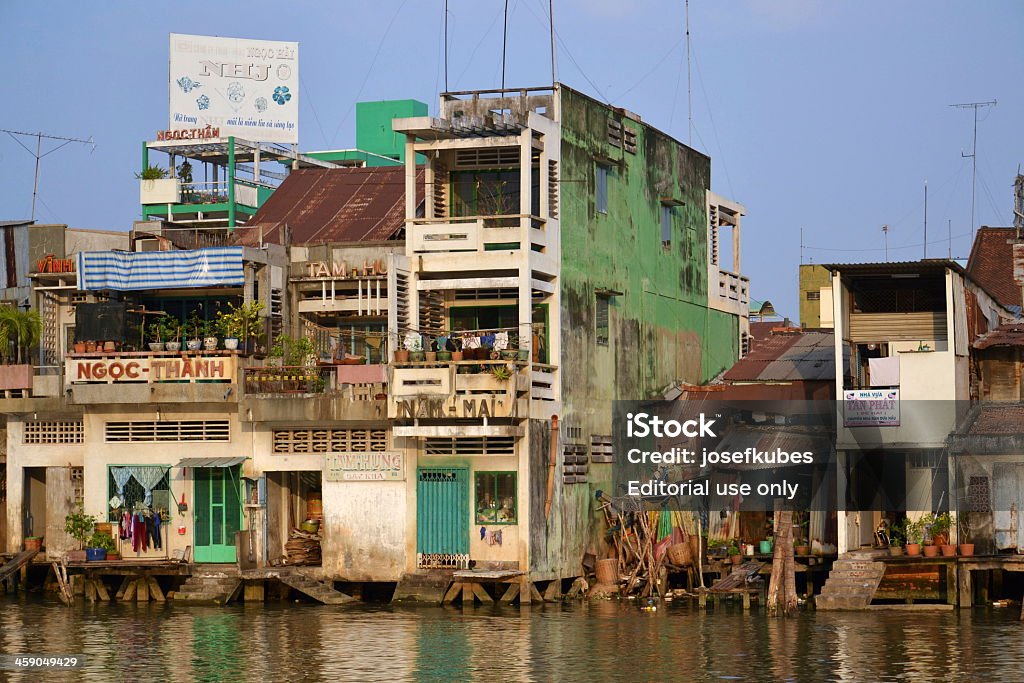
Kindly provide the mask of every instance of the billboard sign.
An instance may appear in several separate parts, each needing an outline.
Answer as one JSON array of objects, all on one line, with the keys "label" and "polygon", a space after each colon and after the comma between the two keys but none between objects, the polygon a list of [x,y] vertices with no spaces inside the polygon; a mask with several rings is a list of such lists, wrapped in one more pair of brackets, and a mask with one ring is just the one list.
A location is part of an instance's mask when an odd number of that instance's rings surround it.
[{"label": "billboard sign", "polygon": [[170,34],[169,102],[170,107],[169,130],[219,129],[220,137],[233,136],[257,142],[298,143],[298,43],[174,34]]}]

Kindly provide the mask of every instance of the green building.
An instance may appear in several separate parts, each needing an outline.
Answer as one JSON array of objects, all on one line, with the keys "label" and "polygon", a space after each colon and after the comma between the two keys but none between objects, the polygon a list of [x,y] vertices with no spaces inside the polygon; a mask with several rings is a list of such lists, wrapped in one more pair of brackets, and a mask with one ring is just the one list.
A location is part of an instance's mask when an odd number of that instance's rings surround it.
[{"label": "green building", "polygon": [[804,328],[815,329],[824,327],[829,329],[833,326],[831,313],[832,301],[832,279],[831,271],[822,265],[810,264],[800,264],[799,269],[799,305],[800,325]]}]

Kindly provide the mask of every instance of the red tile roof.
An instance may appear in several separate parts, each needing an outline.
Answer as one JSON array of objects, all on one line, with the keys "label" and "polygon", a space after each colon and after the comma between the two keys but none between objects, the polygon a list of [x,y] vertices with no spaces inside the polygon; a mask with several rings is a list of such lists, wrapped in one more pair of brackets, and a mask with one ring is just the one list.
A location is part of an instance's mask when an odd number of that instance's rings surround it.
[{"label": "red tile roof", "polygon": [[976,234],[966,269],[970,277],[979,284],[1001,304],[1007,307],[1022,307],[1022,288],[1014,281],[1013,264],[1013,243],[1016,237],[1016,228],[1003,228],[981,227]]},{"label": "red tile roof", "polygon": [[[290,231],[292,244],[307,245],[338,242],[381,241],[395,238],[403,232],[405,215],[405,166],[388,167],[344,168],[333,169],[313,168],[293,170],[247,224],[247,228],[262,226],[263,242],[280,243],[282,239],[282,228],[286,225]],[[257,228],[239,231],[241,244],[254,244],[258,242],[260,232]],[[418,177],[417,188],[423,187]]]},{"label": "red tile roof", "polygon": [[1024,404],[1010,404],[1008,405],[988,405],[984,406],[968,432],[971,435],[1015,435],[1024,433]]}]

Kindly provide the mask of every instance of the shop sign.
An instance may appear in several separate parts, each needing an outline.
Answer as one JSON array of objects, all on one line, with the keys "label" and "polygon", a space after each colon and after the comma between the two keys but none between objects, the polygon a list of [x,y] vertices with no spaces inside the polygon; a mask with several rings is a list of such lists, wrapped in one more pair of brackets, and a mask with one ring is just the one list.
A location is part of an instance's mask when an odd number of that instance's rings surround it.
[{"label": "shop sign", "polygon": [[385,450],[384,452],[342,452],[326,454],[325,477],[326,481],[405,481],[405,470],[404,453]]},{"label": "shop sign", "polygon": [[70,383],[101,383],[191,381],[201,380],[230,382],[235,380],[235,359],[231,357],[190,357],[186,358],[132,357],[98,358],[67,358],[66,363],[66,377]]},{"label": "shop sign", "polygon": [[196,128],[176,130],[163,130],[157,131],[156,137],[157,141],[183,140],[202,139],[216,139],[220,137],[220,128],[208,125],[204,128]]},{"label": "shop sign", "polygon": [[49,254],[45,257],[37,261],[37,273],[75,273],[75,260],[72,258],[58,258],[53,254]]},{"label": "shop sign", "polygon": [[867,427],[900,426],[899,390],[890,389],[875,389],[873,390],[850,390],[844,391],[844,427]]},{"label": "shop sign", "polygon": [[419,418],[432,419],[463,418],[475,419],[511,416],[506,400],[493,395],[480,397],[428,398],[423,397],[398,400],[394,403],[393,416],[399,419],[415,419]]}]

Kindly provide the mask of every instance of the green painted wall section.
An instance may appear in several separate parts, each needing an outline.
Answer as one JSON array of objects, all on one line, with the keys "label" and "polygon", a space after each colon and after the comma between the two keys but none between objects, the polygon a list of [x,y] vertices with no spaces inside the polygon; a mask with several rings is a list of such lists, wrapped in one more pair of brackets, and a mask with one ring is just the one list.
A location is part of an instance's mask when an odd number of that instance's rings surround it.
[{"label": "green painted wall section", "polygon": [[[710,159],[667,136],[577,92],[561,86],[562,147],[561,220],[562,239],[563,358],[587,358],[593,361],[563,369],[563,388],[568,397],[578,392],[592,399],[643,399],[677,379],[699,384],[732,365],[738,353],[737,317],[707,308],[707,228],[705,191],[710,185]],[[611,341],[607,347],[597,346],[595,330],[596,292],[601,288],[623,293],[611,299]],[[607,142],[609,117],[636,133],[636,153],[630,153]],[[608,184],[608,212],[599,213],[596,206],[596,164],[612,160]],[[662,204],[669,200],[683,204],[672,208],[671,243],[663,247],[661,235]]]},{"label": "green painted wall section", "polygon": [[[427,104],[411,99],[368,102],[360,102],[356,104],[356,147],[360,150],[395,159],[400,162],[405,161],[405,136],[392,130],[392,119],[397,118],[425,116],[429,113]],[[370,166],[388,165],[386,161],[370,157],[366,163]]]}]

